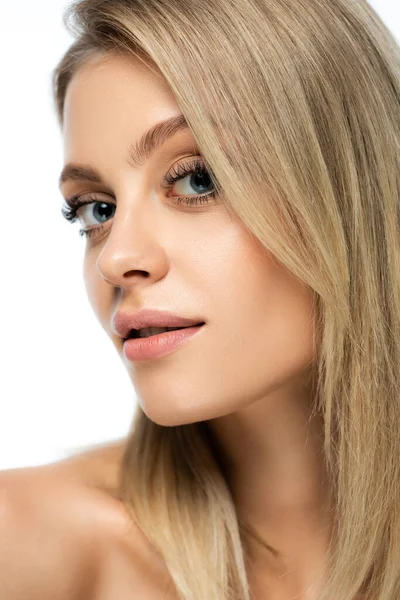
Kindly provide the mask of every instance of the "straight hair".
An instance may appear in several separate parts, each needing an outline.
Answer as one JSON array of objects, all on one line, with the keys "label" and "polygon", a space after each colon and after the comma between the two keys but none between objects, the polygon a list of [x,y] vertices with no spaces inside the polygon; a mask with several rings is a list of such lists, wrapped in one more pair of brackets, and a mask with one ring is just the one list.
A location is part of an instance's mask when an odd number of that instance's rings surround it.
[{"label": "straight hair", "polygon": [[[400,164],[400,48],[395,38],[366,0],[81,0],[69,6],[64,21],[75,40],[53,72],[54,99],[61,128],[66,92],[73,76],[84,65],[110,53],[130,56],[160,70],[175,96],[226,205],[275,258],[314,292],[318,343],[317,384],[312,410],[323,417],[324,458],[332,489],[332,536],[326,563],[327,580],[317,600],[354,600],[360,593],[365,600],[396,600],[400,599]],[[137,406],[122,463],[120,496],[129,514],[161,556],[182,600],[251,600],[244,529],[238,521],[233,498],[225,476],[223,459],[205,422],[163,428],[152,421]]]}]

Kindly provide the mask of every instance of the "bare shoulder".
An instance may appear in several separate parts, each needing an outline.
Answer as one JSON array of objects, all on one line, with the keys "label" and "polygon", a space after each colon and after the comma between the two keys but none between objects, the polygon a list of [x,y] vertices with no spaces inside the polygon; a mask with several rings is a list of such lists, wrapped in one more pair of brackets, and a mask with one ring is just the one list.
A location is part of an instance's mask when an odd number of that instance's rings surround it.
[{"label": "bare shoulder", "polygon": [[0,472],[0,599],[5,600],[68,600],[89,598],[88,592],[94,583],[96,567],[96,542],[93,530],[85,520],[90,504],[90,500],[69,482],[41,467],[14,469]]},{"label": "bare shoulder", "polygon": [[0,600],[110,600],[116,597],[120,600],[131,599],[134,591],[154,600],[160,596],[165,584],[160,586],[160,581],[169,581],[164,565],[139,528],[135,526],[116,494],[122,446],[111,445],[91,450],[51,465],[0,471]]}]

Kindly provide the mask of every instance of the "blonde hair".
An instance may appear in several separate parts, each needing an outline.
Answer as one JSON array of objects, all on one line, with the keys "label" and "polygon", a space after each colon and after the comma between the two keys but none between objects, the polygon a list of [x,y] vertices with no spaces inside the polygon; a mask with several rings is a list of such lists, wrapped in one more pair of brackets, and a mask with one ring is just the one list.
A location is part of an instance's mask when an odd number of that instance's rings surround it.
[{"label": "blonde hair", "polygon": [[[109,52],[124,53],[156,65],[169,85],[228,206],[279,262],[315,292],[318,342],[317,387],[313,409],[324,417],[324,458],[331,482],[333,532],[327,562],[327,582],[317,600],[353,600],[361,592],[367,600],[398,600],[400,596],[400,211],[399,199],[400,49],[393,35],[365,0],[84,0],[70,5],[64,21],[76,40],[54,71],[54,93],[61,127],[65,95],[71,78],[83,63]],[[121,496],[129,513],[164,560],[180,598],[187,600],[248,600],[252,597],[246,570],[246,554],[231,492],[224,476],[223,460],[204,422],[172,427],[157,426],[137,407],[122,466]]]}]

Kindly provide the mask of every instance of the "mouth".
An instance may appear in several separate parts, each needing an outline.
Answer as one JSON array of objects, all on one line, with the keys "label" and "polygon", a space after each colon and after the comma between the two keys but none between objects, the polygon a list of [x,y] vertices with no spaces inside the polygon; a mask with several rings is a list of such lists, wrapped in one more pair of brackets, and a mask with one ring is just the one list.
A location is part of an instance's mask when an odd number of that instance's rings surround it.
[{"label": "mouth", "polygon": [[131,329],[129,333],[129,337],[124,339],[123,348],[124,358],[134,363],[159,359],[174,352],[180,347],[189,343],[189,347],[196,343],[189,341],[196,339],[205,323],[201,323],[178,327],[150,327],[139,329]]},{"label": "mouth", "polygon": [[135,339],[151,337],[161,335],[167,332],[186,329],[190,329],[197,328],[204,325],[205,321],[197,324],[184,327],[148,327],[140,329],[131,329],[128,338],[124,339]]}]

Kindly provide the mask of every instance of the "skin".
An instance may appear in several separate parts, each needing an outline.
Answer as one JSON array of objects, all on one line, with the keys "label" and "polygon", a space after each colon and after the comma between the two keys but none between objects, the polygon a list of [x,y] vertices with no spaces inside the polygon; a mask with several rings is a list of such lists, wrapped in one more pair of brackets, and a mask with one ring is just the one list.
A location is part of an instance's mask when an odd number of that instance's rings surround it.
[{"label": "skin", "polygon": [[[109,336],[126,367],[143,411],[156,423],[169,426],[206,420],[228,462],[227,475],[236,503],[239,519],[255,531],[260,538],[276,549],[273,553],[252,537],[247,541],[251,559],[250,578],[255,590],[281,592],[279,599],[297,593],[299,599],[311,598],[305,591],[321,573],[331,531],[327,503],[329,496],[322,456],[322,424],[316,419],[310,420],[315,354],[312,292],[285,270],[215,197],[199,207],[174,204],[173,198],[195,196],[197,191],[190,186],[189,177],[173,184],[170,190],[160,188],[162,177],[175,166],[201,156],[190,130],[179,133],[165,142],[145,164],[135,169],[128,161],[128,150],[150,126],[182,112],[161,74],[130,58],[110,55],[85,65],[74,75],[67,92],[64,116],[64,161],[96,168],[104,183],[66,180],[60,187],[64,197],[92,192],[100,202],[116,203],[117,208],[100,233],[87,240],[84,262],[84,277],[89,300],[100,323]],[[155,308],[190,318],[198,317],[207,323],[197,336],[172,353],[157,360],[133,363],[125,359],[122,340],[112,329],[112,317],[117,311],[135,312],[143,308]],[[97,222],[93,220],[80,225],[85,227]]]}]

